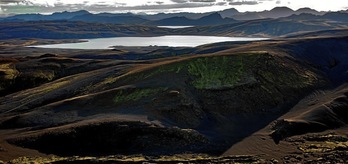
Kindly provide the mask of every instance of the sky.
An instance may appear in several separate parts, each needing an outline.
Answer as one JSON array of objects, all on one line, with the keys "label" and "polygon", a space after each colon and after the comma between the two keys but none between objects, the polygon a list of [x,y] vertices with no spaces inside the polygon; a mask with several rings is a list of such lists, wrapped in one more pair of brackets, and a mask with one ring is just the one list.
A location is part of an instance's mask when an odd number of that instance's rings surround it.
[{"label": "sky", "polygon": [[294,10],[301,8],[308,7],[320,11],[329,11],[348,10],[348,0],[0,0],[0,15],[32,13],[50,14],[54,12],[87,10],[93,13],[107,12],[114,13],[127,12],[152,14],[164,12],[164,13],[183,12],[201,12],[218,11],[230,8],[234,8],[241,12],[250,11],[258,11],[269,10],[275,7],[286,6]]}]

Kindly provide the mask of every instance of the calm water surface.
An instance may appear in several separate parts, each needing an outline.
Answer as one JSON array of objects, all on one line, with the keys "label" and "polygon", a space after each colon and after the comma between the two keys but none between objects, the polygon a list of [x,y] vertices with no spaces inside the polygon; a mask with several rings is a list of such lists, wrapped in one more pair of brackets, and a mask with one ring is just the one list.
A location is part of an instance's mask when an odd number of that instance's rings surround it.
[{"label": "calm water surface", "polygon": [[162,28],[166,28],[177,29],[184,28],[195,27],[193,26],[158,26],[157,27]]},{"label": "calm water surface", "polygon": [[42,48],[69,49],[109,49],[113,46],[158,46],[181,47],[195,47],[201,45],[219,42],[234,41],[250,41],[265,40],[268,38],[258,38],[236,37],[229,37],[207,36],[197,36],[175,35],[167,35],[169,36],[145,37],[120,37],[108,38],[90,39],[82,40],[87,42],[74,43],[58,44],[45,45],[29,46],[32,47]]}]

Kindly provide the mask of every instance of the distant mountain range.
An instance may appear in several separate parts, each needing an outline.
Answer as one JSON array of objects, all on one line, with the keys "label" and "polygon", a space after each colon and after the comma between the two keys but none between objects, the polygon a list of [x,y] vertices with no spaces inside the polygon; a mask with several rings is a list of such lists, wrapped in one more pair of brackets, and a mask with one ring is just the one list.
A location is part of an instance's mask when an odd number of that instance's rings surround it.
[{"label": "distant mountain range", "polygon": [[306,13],[307,14],[318,15],[322,15],[326,13],[324,12],[319,12],[315,10],[308,8],[302,8],[295,11],[287,7],[276,7],[271,10],[267,11],[257,12],[251,12],[241,13],[230,16],[230,17],[235,19],[238,20],[252,20],[259,19],[272,18],[276,18],[287,17],[293,15],[297,15]]},{"label": "distant mountain range", "polygon": [[4,19],[7,20],[17,20],[30,21],[47,20],[68,20],[74,18],[74,17],[83,15],[90,14],[88,11],[82,10],[81,11],[71,12],[66,12],[68,11],[62,12],[57,12],[50,15],[34,14],[23,14],[12,16]]},{"label": "distant mountain range", "polygon": [[87,14],[76,16],[70,19],[68,19],[66,20],[73,21],[92,22],[99,23],[103,23],[122,24],[143,24],[146,22],[148,22],[148,20],[134,15],[121,15],[115,14],[117,15],[109,14],[93,14],[89,13]]},{"label": "distant mountain range", "polygon": [[[192,13],[161,14],[151,15],[137,15],[130,13],[113,14],[107,13],[92,14],[87,11],[67,12],[54,13],[50,15],[32,14],[28,14],[18,15],[0,19],[0,39],[13,38],[45,38],[52,39],[75,38],[93,38],[123,36],[153,36],[169,34],[186,35],[209,35],[232,36],[244,36],[273,37],[295,35],[305,32],[323,30],[329,30],[341,28],[348,28],[348,11],[334,12],[320,12],[307,8],[300,9],[295,11],[285,7],[278,7],[269,11],[241,13],[234,9],[230,9],[213,13],[200,13],[196,14]],[[196,27],[181,29],[173,29],[157,28],[153,26],[194,26]],[[239,20],[242,18],[247,20]],[[183,16],[186,14],[190,16]]]},{"label": "distant mountain range", "polygon": [[168,26],[177,26],[192,25],[196,26],[205,25],[216,25],[227,24],[237,22],[237,21],[231,18],[222,18],[222,16],[218,13],[212,13],[212,14],[202,17],[198,19],[190,19],[186,17],[174,17],[162,19],[163,20],[153,21],[149,22],[150,25],[156,25],[163,26],[167,25]]},{"label": "distant mountain range", "polygon": [[[60,12],[54,13],[50,15],[34,14],[24,14],[12,16],[4,18],[0,18],[0,21],[4,22],[37,21],[53,21],[58,20],[77,21],[101,23],[126,24],[160,25],[166,26],[183,25],[194,25],[198,26],[211,25],[217,25],[233,23],[239,21],[251,20],[260,19],[275,18],[290,17],[288,16],[296,17],[297,15],[301,17],[305,16],[310,17],[317,19],[324,15],[328,14],[324,12],[319,12],[315,10],[308,8],[302,8],[295,11],[289,8],[285,7],[277,7],[271,10],[259,12],[247,12],[243,13],[233,8],[217,12],[197,13],[171,13],[167,14],[163,13],[152,15],[140,14],[138,15],[130,13],[121,13],[115,14],[107,13],[93,14],[88,12],[84,10],[73,12]],[[325,18],[332,19],[340,19],[346,15],[340,15],[339,14],[340,18],[336,18],[335,16],[327,17]]]},{"label": "distant mountain range", "polygon": [[[179,26],[192,25],[196,26],[217,25],[232,23],[236,22],[236,20],[229,18],[224,18],[218,13],[210,13],[203,16],[196,19],[190,18],[183,16],[175,16],[167,18],[156,20],[152,18],[147,18],[143,15],[135,15],[130,13],[120,14],[103,13],[97,14],[93,14],[83,10],[82,11],[72,12],[53,13],[52,15],[31,14],[27,14],[17,15],[1,19],[0,21],[5,22],[14,22],[37,21],[63,21],[61,20],[70,21],[78,21],[96,23],[126,24],[131,25],[133,24],[142,25],[171,26]],[[153,16],[147,15],[150,17],[154,17]]]},{"label": "distant mountain range", "polygon": [[286,19],[293,20],[298,20],[296,21],[305,20],[309,21],[318,20],[328,20],[342,22],[348,22],[348,13],[346,12],[330,12],[323,15],[316,15],[304,13],[297,15],[292,15],[288,17],[286,17]]}]

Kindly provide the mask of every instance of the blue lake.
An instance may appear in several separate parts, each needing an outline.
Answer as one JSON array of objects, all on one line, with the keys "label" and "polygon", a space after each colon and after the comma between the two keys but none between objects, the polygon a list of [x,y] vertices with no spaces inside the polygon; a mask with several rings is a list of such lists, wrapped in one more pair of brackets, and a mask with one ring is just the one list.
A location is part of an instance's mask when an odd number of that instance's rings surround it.
[{"label": "blue lake", "polygon": [[158,46],[181,47],[195,47],[201,45],[220,42],[233,41],[252,41],[265,40],[269,38],[259,38],[237,37],[230,37],[208,36],[198,36],[176,35],[169,35],[167,36],[145,37],[118,37],[108,38],[88,39],[80,40],[85,42],[58,44],[45,45],[29,46],[31,47],[44,48],[67,49],[109,49],[113,46],[140,46],[144,47],[149,46]]}]

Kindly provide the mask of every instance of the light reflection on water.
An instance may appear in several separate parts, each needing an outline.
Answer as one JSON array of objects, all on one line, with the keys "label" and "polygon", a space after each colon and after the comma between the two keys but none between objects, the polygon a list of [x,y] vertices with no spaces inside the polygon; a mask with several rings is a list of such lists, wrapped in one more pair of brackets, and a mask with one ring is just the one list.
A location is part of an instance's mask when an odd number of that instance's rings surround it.
[{"label": "light reflection on water", "polygon": [[265,40],[269,38],[259,38],[237,37],[230,37],[208,36],[198,36],[176,35],[166,35],[168,36],[145,37],[117,37],[109,38],[87,39],[82,40],[87,42],[72,43],[58,44],[45,45],[29,46],[32,47],[42,48],[75,49],[109,49],[113,46],[144,46],[142,47],[151,46],[158,46],[181,47],[195,47],[201,45],[219,42],[234,41],[250,41]]}]

